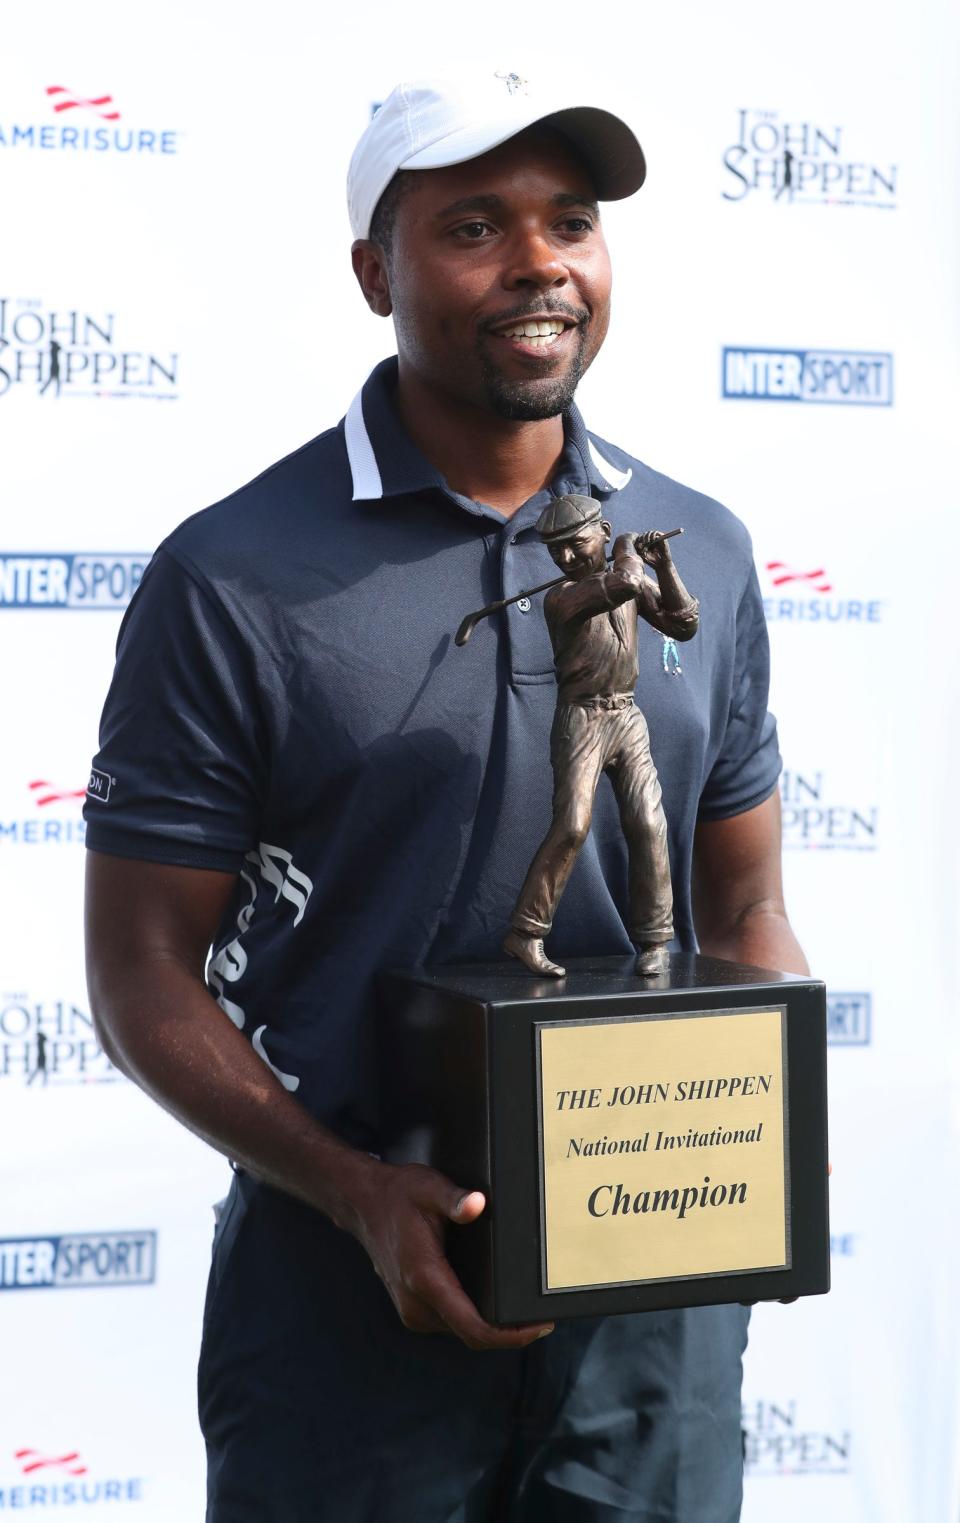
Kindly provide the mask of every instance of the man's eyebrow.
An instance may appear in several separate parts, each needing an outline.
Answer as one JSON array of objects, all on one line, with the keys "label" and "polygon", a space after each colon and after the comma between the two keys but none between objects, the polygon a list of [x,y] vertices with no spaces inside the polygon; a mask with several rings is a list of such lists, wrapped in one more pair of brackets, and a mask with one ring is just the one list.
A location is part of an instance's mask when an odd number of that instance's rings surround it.
[{"label": "man's eyebrow", "polygon": [[491,193],[479,193],[463,197],[447,205],[435,214],[436,220],[474,210],[496,211],[502,209],[505,203],[502,197]]},{"label": "man's eyebrow", "polygon": [[[495,212],[503,210],[507,203],[503,197],[493,193],[478,193],[460,198],[444,207],[435,214],[435,220],[440,220],[472,211],[482,211]],[[551,198],[551,204],[559,209],[578,206],[590,211],[595,216],[599,216],[599,207],[596,201],[584,194],[569,192],[559,192]]]},{"label": "man's eyebrow", "polygon": [[565,192],[560,192],[552,198],[552,203],[558,207],[569,207],[578,206],[586,209],[599,218],[599,206],[596,200],[582,194]]}]

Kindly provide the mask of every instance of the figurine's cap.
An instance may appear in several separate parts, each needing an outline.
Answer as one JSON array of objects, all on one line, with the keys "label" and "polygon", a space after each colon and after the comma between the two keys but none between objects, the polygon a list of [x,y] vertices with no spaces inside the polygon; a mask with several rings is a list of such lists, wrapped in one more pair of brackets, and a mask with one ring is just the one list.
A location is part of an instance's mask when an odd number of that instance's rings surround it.
[{"label": "figurine's cap", "polygon": [[613,112],[583,100],[578,90],[541,89],[515,73],[492,73],[449,79],[425,79],[398,84],[376,112],[353,152],[347,180],[348,209],[354,237],[365,239],[378,201],[397,171],[448,167],[479,157],[540,121],[567,137],[590,171],[599,200],[621,200],[639,189],[647,173],[642,149],[630,126]]},{"label": "figurine's cap", "polygon": [[586,526],[601,522],[601,505],[593,498],[570,494],[557,498],[544,509],[536,523],[536,529],[544,542],[550,544],[571,538]]}]

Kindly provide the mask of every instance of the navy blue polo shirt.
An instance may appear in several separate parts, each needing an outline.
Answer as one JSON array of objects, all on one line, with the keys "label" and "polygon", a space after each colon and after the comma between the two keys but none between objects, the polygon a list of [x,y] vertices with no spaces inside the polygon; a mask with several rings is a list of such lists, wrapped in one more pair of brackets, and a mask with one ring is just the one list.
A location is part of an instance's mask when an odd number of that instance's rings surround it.
[{"label": "navy blue polo shirt", "polygon": [[[533,526],[552,494],[575,493],[597,497],[615,532],[685,528],[673,551],[682,579],[701,605],[699,634],[679,649],[682,675],[659,633],[641,623],[637,700],[648,720],[669,829],[678,941],[694,948],[690,885],[694,825],[748,810],[773,792],[780,767],[774,720],[767,714],[768,640],[748,534],[730,512],[587,433],[575,407],[565,417],[565,449],[549,492],[536,493],[512,518],[457,494],[409,441],[395,411],[396,360],[376,368],[344,420],[226,499],[187,520],[159,548],[124,619],[94,767],[112,779],[108,794],[87,798],[87,845],[96,852],[237,874],[235,893],[215,941],[207,976],[213,996],[284,1083],[319,1118],[357,1145],[376,1147],[376,1103],[370,1021],[376,973],[389,966],[496,959],[519,887],[551,817],[549,735],[557,693],[550,644],[539,597],[482,621],[463,649],[452,642],[462,615],[557,574]],[[558,912],[548,949],[558,958],[628,953],[626,853],[611,787],[603,778],[593,822]]]}]

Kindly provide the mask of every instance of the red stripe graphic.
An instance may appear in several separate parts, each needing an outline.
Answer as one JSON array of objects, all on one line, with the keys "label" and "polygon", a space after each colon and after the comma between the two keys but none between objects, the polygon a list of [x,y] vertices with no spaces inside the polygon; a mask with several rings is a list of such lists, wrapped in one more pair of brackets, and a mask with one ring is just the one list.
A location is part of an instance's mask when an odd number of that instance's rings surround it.
[{"label": "red stripe graphic", "polygon": [[113,98],[109,94],[94,98],[84,98],[76,95],[62,85],[47,87],[46,93],[50,97],[63,96],[54,105],[54,112],[59,113],[78,108],[94,110],[101,118],[110,121],[120,120],[120,114],[117,110],[107,111],[99,109],[113,104]]},{"label": "red stripe graphic", "polygon": [[766,569],[771,575],[773,585],[778,587],[793,581],[810,581],[814,586],[815,590],[822,592],[828,592],[832,590],[832,586],[826,579],[826,574],[824,568],[803,572],[798,570],[781,561],[766,562]]},{"label": "red stripe graphic", "polygon": [[15,1451],[15,1458],[21,1461],[22,1473],[26,1475],[43,1468],[50,1467],[64,1468],[70,1475],[82,1475],[88,1473],[86,1465],[76,1463],[80,1458],[78,1450],[58,1457],[42,1456],[39,1451],[31,1448],[25,1448]]},{"label": "red stripe graphic", "polygon": [[[38,806],[43,806],[58,801],[85,798],[85,789],[77,790],[54,790],[48,793],[36,796],[35,801]],[[53,789],[53,785],[45,780],[33,780],[28,785],[31,792],[41,789]]]}]

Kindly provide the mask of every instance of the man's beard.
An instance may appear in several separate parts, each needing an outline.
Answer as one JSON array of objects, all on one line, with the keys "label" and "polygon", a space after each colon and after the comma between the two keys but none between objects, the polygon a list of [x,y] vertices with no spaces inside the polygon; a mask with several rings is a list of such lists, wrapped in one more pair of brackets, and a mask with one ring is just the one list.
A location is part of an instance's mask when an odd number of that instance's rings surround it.
[{"label": "man's beard", "polygon": [[[565,373],[557,377],[506,379],[493,363],[486,346],[481,342],[479,349],[482,382],[489,405],[499,416],[514,421],[541,421],[566,412],[572,403],[578,385],[589,363],[586,357],[586,326],[581,324],[578,328],[576,350]],[[541,315],[548,316],[558,309],[552,308]]]}]

